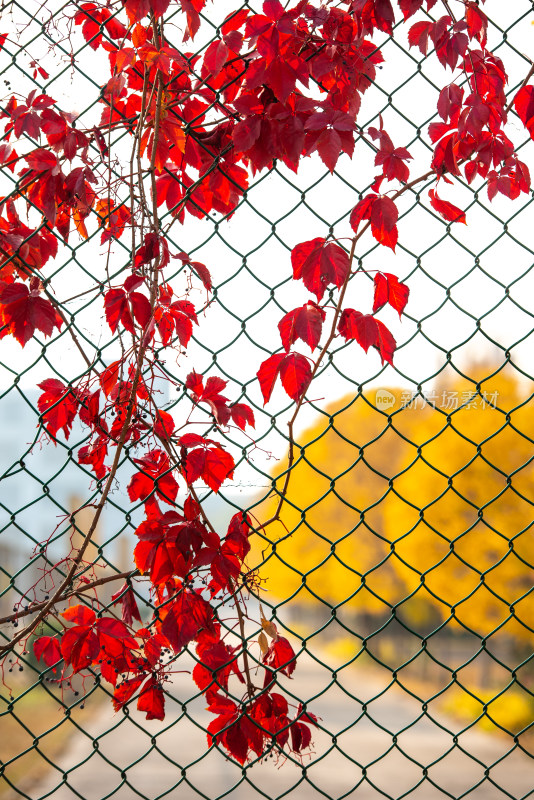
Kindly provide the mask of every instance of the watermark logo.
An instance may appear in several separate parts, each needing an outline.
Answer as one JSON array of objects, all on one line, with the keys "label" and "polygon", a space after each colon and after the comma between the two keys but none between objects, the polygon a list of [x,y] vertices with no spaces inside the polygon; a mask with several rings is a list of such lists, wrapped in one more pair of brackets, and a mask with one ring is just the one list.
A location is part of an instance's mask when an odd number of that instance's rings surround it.
[{"label": "watermark logo", "polygon": [[[404,390],[400,395],[399,399],[401,407],[407,408],[420,409],[435,407],[443,411],[453,411],[477,408],[482,410],[488,408],[498,408],[499,392],[487,392],[444,390],[430,390],[422,392],[412,392]],[[387,411],[395,405],[397,398],[395,394],[382,388],[376,391],[375,398],[375,405],[378,411]]]},{"label": "watermark logo", "polygon": [[421,393],[415,393],[407,391],[403,391],[400,398],[401,406],[408,408],[423,409],[429,406],[436,407],[443,411],[453,411],[477,408],[481,410],[498,407],[499,392],[486,392],[447,390],[431,390]]},{"label": "watermark logo", "polygon": [[396,400],[395,395],[391,392],[385,389],[380,389],[376,391],[375,401],[375,405],[378,410],[383,411],[390,409],[395,404]]}]

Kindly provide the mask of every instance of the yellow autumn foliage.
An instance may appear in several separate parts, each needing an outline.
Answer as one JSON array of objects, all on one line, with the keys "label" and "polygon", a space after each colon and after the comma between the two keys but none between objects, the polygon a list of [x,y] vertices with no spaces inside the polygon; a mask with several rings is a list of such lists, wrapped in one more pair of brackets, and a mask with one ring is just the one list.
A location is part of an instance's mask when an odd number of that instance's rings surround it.
[{"label": "yellow autumn foliage", "polygon": [[[343,400],[327,409],[323,417],[300,437],[288,493],[281,512],[281,521],[266,528],[269,543],[260,575],[268,579],[269,592],[282,601],[293,596],[293,603],[320,606],[335,605],[359,613],[384,615],[393,605],[413,618],[456,616],[455,630],[464,627],[486,636],[502,624],[504,633],[514,637],[529,637],[534,626],[534,459],[534,402],[528,399],[533,387],[519,384],[511,370],[496,372],[488,364],[470,369],[470,378],[449,381],[437,390],[434,404],[412,402],[406,408],[406,391],[389,389],[392,406],[376,408],[376,391]],[[278,502],[275,495],[262,508],[264,518],[271,516]],[[276,485],[280,492],[288,456],[278,465]]]}]

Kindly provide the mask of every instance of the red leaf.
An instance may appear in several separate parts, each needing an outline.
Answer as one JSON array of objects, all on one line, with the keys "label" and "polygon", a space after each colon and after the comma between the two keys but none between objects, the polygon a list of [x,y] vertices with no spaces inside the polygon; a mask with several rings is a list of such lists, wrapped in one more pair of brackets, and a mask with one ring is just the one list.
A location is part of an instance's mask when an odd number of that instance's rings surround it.
[{"label": "red leaf", "polygon": [[78,626],[69,629],[63,634],[61,645],[61,652],[66,664],[71,664],[73,668],[74,672],[78,672],[94,663],[98,657],[100,650],[99,640],[91,628],[87,626]]},{"label": "red leaf", "polygon": [[61,615],[69,621],[77,623],[74,627],[70,628],[64,632],[61,642],[61,653],[66,664],[71,664],[75,673],[94,663],[100,653],[100,644],[97,636],[93,629],[96,616],[92,610],[82,605],[77,605],[64,611]]},{"label": "red leaf", "polygon": [[68,621],[76,623],[76,625],[92,625],[96,620],[96,613],[84,605],[78,604],[77,605],[67,608],[61,615]]},{"label": "red leaf", "polygon": [[185,434],[179,438],[179,445],[182,447],[189,448],[201,446],[210,442],[203,437],[197,434],[193,433],[189,433]]},{"label": "red leaf", "polygon": [[213,40],[205,51],[203,64],[209,73],[214,77],[220,73],[227,59],[229,50],[222,40]]},{"label": "red leaf", "polygon": [[43,148],[39,148],[25,156],[27,162],[32,170],[39,172],[53,171],[58,168],[58,164],[57,157],[51,152]]},{"label": "red leaf", "polygon": [[[438,111],[442,119],[446,122],[461,109],[464,92],[462,88],[453,83],[443,89],[440,93],[438,101]],[[449,131],[448,126],[444,130]],[[434,143],[438,139],[433,139]]]},{"label": "red leaf", "polygon": [[375,28],[385,32],[391,34],[393,30],[394,16],[391,0],[353,0],[352,7],[363,33],[367,32],[372,34]]},{"label": "red leaf", "polygon": [[134,265],[136,269],[144,265],[157,258],[160,253],[160,241],[158,235],[153,232],[145,234],[143,245],[138,248],[135,254],[135,258]]},{"label": "red leaf", "polygon": [[423,4],[423,0],[399,0],[399,6],[404,16],[405,21],[412,16],[421,8]]},{"label": "red leaf", "polygon": [[95,443],[82,447],[78,452],[78,462],[81,464],[87,464],[91,466],[97,478],[100,479],[106,474],[107,470],[104,464],[107,453],[107,437],[99,437]]},{"label": "red leaf", "polygon": [[376,319],[371,315],[365,315],[360,312],[353,309],[348,308],[343,310],[338,325],[338,331],[346,340],[355,339],[362,347],[367,352],[370,346],[376,343],[377,337]]},{"label": "red leaf", "polygon": [[274,354],[264,361],[258,370],[257,375],[264,400],[264,405],[268,402],[272,394],[273,389],[280,370],[280,366],[285,357],[285,354]]},{"label": "red leaf", "polygon": [[251,530],[250,519],[247,514],[243,521],[243,512],[238,512],[231,518],[225,539],[225,544],[229,546],[237,555],[242,562],[251,548],[249,537]]},{"label": "red leaf", "polygon": [[151,316],[151,310],[150,303],[146,296],[138,292],[132,292],[130,295],[130,299],[132,306],[133,314],[136,321],[142,328],[146,328],[148,326]]},{"label": "red leaf", "polygon": [[125,655],[125,651],[138,649],[138,644],[135,638],[131,636],[127,627],[123,621],[110,617],[102,617],[96,621],[95,629],[100,642],[101,650],[105,652],[106,656],[113,659],[117,659]]},{"label": "red leaf", "polygon": [[373,314],[385,304],[388,303],[398,312],[400,317],[407,303],[409,295],[409,286],[399,282],[396,276],[389,273],[377,273],[374,278],[375,289],[374,294]]},{"label": "red leaf", "polygon": [[127,625],[131,625],[135,618],[138,622],[142,622],[139,610],[132,587],[125,582],[115,594],[113,594],[111,599],[113,603],[120,602],[122,607],[122,618]]},{"label": "red leaf", "polygon": [[52,667],[61,659],[61,652],[59,642],[55,637],[43,636],[35,640],[33,646],[35,655],[38,661],[42,659],[47,666]]},{"label": "red leaf", "polygon": [[465,214],[462,210],[458,208],[449,202],[441,199],[433,189],[430,189],[429,194],[431,205],[444,219],[450,222],[462,222],[463,224],[467,224]]},{"label": "red leaf", "polygon": [[116,385],[118,381],[120,373],[121,361],[118,360],[111,363],[100,375],[99,382],[107,397],[109,396]]},{"label": "red leaf", "polygon": [[165,502],[170,503],[175,501],[178,490],[178,485],[170,469],[169,457],[160,450],[156,449],[151,451],[144,457],[140,459],[134,459],[135,464],[143,471],[136,473],[132,476],[127,488],[129,497],[132,501],[139,500],[144,500],[155,491]]},{"label": "red leaf", "polygon": [[333,128],[325,128],[321,133],[317,140],[316,147],[319,154],[323,162],[332,174],[342,151],[342,143],[339,133]]},{"label": "red leaf", "polygon": [[310,363],[307,358],[300,354],[296,353],[291,353],[284,358],[280,365],[280,376],[282,384],[286,392],[293,400],[298,401],[306,391],[309,385],[312,374],[312,369]]},{"label": "red leaf", "polygon": [[387,361],[392,364],[393,353],[396,347],[395,339],[385,325],[370,315],[365,315],[358,311],[349,308],[344,310],[341,315],[338,326],[338,331],[346,340],[355,339],[367,353],[370,346],[374,346],[379,352],[382,362]]},{"label": "red leaf", "polygon": [[2,335],[11,333],[23,347],[34,334],[36,329],[40,330],[45,336],[51,336],[54,328],[61,329],[62,320],[49,300],[43,298],[35,291],[30,291],[24,283],[14,283],[12,284],[4,284],[0,289],[0,321],[8,327]]},{"label": "red leaf", "polygon": [[177,546],[176,537],[169,536],[165,526],[153,519],[146,519],[135,531],[140,540],[134,550],[134,560],[141,574],[149,574],[151,582],[156,586],[163,585],[169,581],[173,576],[182,573],[185,563],[182,554]]},{"label": "red leaf", "polygon": [[344,283],[350,270],[349,255],[338,245],[333,242],[327,242],[323,237],[312,240],[299,244],[292,250],[291,257],[294,279],[302,279],[307,289],[316,295],[319,301],[323,296],[326,288],[330,283],[340,288]]},{"label": "red leaf", "polygon": [[388,196],[372,195],[368,195],[359,202],[351,213],[350,220],[351,226],[356,233],[360,222],[364,219],[370,220],[371,226],[371,231],[375,239],[384,245],[390,247],[394,250],[398,239],[398,233],[396,225],[398,218],[398,211],[394,202]]},{"label": "red leaf", "polygon": [[300,753],[309,747],[312,736],[310,728],[306,725],[300,722],[294,722],[290,729],[291,734],[292,750],[297,753]]},{"label": "red leaf", "polygon": [[106,294],[104,300],[104,305],[106,318],[112,333],[115,333],[121,320],[124,326],[129,332],[133,332],[133,320],[130,311],[128,300],[128,296],[124,290],[118,288],[116,289],[110,289]]},{"label": "red leaf", "polygon": [[514,106],[521,120],[527,129],[532,139],[534,139],[534,86],[528,85],[521,88],[514,100]]},{"label": "red leaf", "polygon": [[393,366],[393,357],[396,347],[396,341],[389,330],[380,320],[376,320],[377,328],[377,340],[375,346],[378,351],[383,365],[385,360]]},{"label": "red leaf", "polygon": [[350,217],[349,222],[354,232],[357,232],[360,222],[365,219],[370,220],[371,216],[372,208],[377,197],[375,194],[370,194],[359,201],[352,211]]},{"label": "red leaf", "polygon": [[235,554],[227,547],[223,544],[221,550],[215,554],[209,568],[214,579],[210,583],[210,588],[214,594],[222,590],[232,591],[232,581],[239,576],[241,568],[241,564]]},{"label": "red leaf", "polygon": [[230,407],[231,416],[234,423],[244,431],[247,424],[254,428],[255,426],[255,421],[254,414],[251,407],[246,404],[240,403],[236,403]]},{"label": "red leaf", "polygon": [[207,379],[205,387],[201,376],[192,371],[186,380],[186,387],[192,392],[194,402],[206,402],[210,407],[211,411],[219,425],[226,425],[230,419],[231,415],[231,411],[228,405],[228,399],[220,393],[226,386],[228,382],[216,376],[211,376]]},{"label": "red leaf", "polygon": [[193,304],[186,300],[178,300],[171,304],[170,308],[174,314],[175,313],[178,312],[185,315],[197,324],[198,322],[197,315]]},{"label": "red leaf", "polygon": [[185,476],[189,485],[201,477],[210,488],[217,492],[224,481],[229,478],[233,478],[233,471],[235,467],[235,462],[231,455],[219,447],[214,447],[207,449],[199,448],[191,451],[188,453],[185,464]]},{"label": "red leaf", "polygon": [[69,437],[78,408],[78,404],[74,395],[59,379],[48,379],[39,384],[39,388],[43,391],[38,400],[38,408],[43,418],[43,423],[46,429],[52,436],[56,436],[59,429],[63,429],[66,439]]},{"label": "red leaf", "polygon": [[113,697],[113,705],[116,712],[127,703],[135,693],[145,678],[145,675],[142,674],[127,680],[123,680],[115,689]]},{"label": "red leaf", "polygon": [[373,204],[371,215],[371,230],[374,237],[378,242],[395,250],[398,237],[396,223],[398,219],[398,211],[396,205],[389,197],[383,196],[379,196]]},{"label": "red leaf", "polygon": [[309,301],[307,304],[290,312],[283,317],[278,326],[284,348],[287,352],[298,337],[308,344],[312,351],[317,347],[322,333],[322,324],[326,315],[324,311],[317,305],[313,301]]},{"label": "red leaf", "polygon": [[185,384],[186,388],[198,397],[202,395],[204,388],[203,377],[194,371],[188,374]]},{"label": "red leaf", "polygon": [[235,723],[224,733],[224,742],[225,746],[238,763],[243,764],[247,758],[249,747],[248,741],[244,731],[242,723],[246,720],[243,719]]},{"label": "red leaf", "polygon": [[154,676],[150,676],[141,689],[137,704],[138,711],[146,712],[146,720],[154,719],[163,720],[165,716],[164,706],[165,704],[165,697],[161,686]]},{"label": "red leaf", "polygon": [[175,423],[171,415],[166,411],[158,409],[156,412],[156,421],[154,427],[155,434],[162,439],[168,440],[172,434],[175,428]]},{"label": "red leaf", "polygon": [[214,684],[214,688],[220,686],[226,690],[228,686],[228,681],[231,671],[235,672],[240,680],[244,680],[237,666],[237,660],[233,649],[221,641],[213,643],[199,644],[196,649],[200,662],[195,665],[192,676],[196,684],[203,692]]},{"label": "red leaf", "polygon": [[161,627],[161,631],[175,652],[179,652],[197,636],[201,630],[213,631],[213,609],[199,594],[183,589],[178,598],[169,606]]},{"label": "red leaf", "polygon": [[189,266],[194,273],[199,277],[207,291],[212,291],[212,281],[210,273],[207,267],[203,264],[199,262],[190,262]]},{"label": "red leaf", "polygon": [[410,29],[408,33],[408,41],[410,47],[417,46],[423,55],[426,55],[428,51],[429,38],[432,27],[432,23],[430,22],[422,21],[414,24]]},{"label": "red leaf", "polygon": [[370,128],[369,133],[374,140],[378,139],[380,143],[380,148],[375,157],[375,165],[383,167],[383,173],[377,180],[387,179],[389,181],[396,179],[402,182],[407,182],[409,178],[409,168],[404,162],[413,158],[406,148],[394,148],[392,141],[388,134],[380,126],[380,129]]},{"label": "red leaf", "polygon": [[488,18],[475,2],[469,0],[466,4],[465,20],[466,20],[469,36],[478,40],[483,48],[485,47],[487,40],[487,36]]},{"label": "red leaf", "polygon": [[191,320],[185,315],[176,311],[172,312],[177,337],[184,349],[188,344],[193,332],[193,328]]},{"label": "red leaf", "polygon": [[215,396],[220,395],[221,391],[223,391],[227,385],[228,382],[217,376],[211,376],[207,379],[205,387],[200,398],[200,399],[205,400],[213,399]]},{"label": "red leaf", "polygon": [[185,500],[184,505],[184,514],[187,520],[191,521],[198,518],[201,514],[201,510],[199,505],[194,498],[190,495],[188,495]]},{"label": "red leaf", "polygon": [[202,471],[202,477],[206,484],[216,492],[217,492],[224,481],[232,478],[235,465],[233,457],[222,448],[216,447],[206,451],[205,465]]},{"label": "red leaf", "polygon": [[268,666],[279,671],[290,677],[294,670],[296,665],[296,657],[293,648],[287,639],[283,637],[279,637],[271,643],[271,644],[262,661]]}]

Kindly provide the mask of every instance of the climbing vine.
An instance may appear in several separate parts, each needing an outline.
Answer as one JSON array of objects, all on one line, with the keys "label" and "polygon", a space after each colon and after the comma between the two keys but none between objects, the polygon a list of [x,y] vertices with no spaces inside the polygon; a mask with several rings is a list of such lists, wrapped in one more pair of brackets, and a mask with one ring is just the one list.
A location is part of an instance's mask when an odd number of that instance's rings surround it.
[{"label": "climbing vine", "polygon": [[[503,62],[487,48],[488,21],[481,3],[470,0],[353,0],[347,3],[265,0],[261,14],[245,6],[227,15],[216,36],[199,54],[188,49],[202,27],[204,0],[118,0],[106,3],[74,3],[63,12],[110,71],[100,93],[100,124],[86,129],[47,93],[11,94],[0,105],[4,131],[0,146],[0,165],[17,177],[14,191],[0,200],[0,337],[12,336],[23,348],[37,332],[47,337],[66,330],[86,365],[83,374],[67,384],[52,376],[39,384],[38,410],[51,445],[78,420],[91,438],[77,453],[78,462],[91,470],[101,490],[86,534],[48,598],[15,611],[1,622],[22,625],[0,651],[3,659],[54,614],[63,632],[34,640],[35,655],[65,683],[92,668],[112,687],[115,710],[133,701],[149,720],[165,718],[165,683],[184,649],[194,647],[198,661],[191,674],[214,716],[208,727],[208,745],[219,744],[239,763],[286,749],[299,756],[309,749],[317,718],[302,705],[292,712],[277,677],[299,675],[292,643],[261,612],[254,654],[246,636],[247,598],[257,594],[257,577],[247,564],[252,535],[279,520],[294,461],[293,429],[308,390],[336,336],[377,352],[383,364],[393,364],[397,342],[378,314],[387,303],[402,316],[410,290],[391,273],[375,272],[373,308],[361,310],[345,306],[346,289],[357,272],[357,244],[367,230],[382,245],[395,251],[399,235],[398,199],[411,188],[430,181],[429,203],[448,224],[467,224],[465,212],[446,199],[447,185],[456,179],[485,183],[490,201],[499,192],[512,200],[530,191],[530,175],[505,132],[512,107],[534,137],[533,70],[512,98],[505,97],[507,76]],[[260,364],[250,364],[267,405],[278,378],[295,407],[289,423],[289,463],[273,517],[258,521],[242,511],[234,515],[226,531],[215,530],[198,496],[199,481],[215,492],[234,476],[235,462],[219,434],[231,426],[250,436],[255,426],[254,410],[242,399],[225,396],[227,381],[190,370],[181,379],[193,404],[211,413],[214,438],[200,435],[189,417],[178,420],[162,408],[155,383],[168,378],[160,366],[164,352],[185,353],[196,325],[208,323],[216,265],[205,265],[170,247],[169,230],[216,211],[229,219],[246,194],[250,177],[278,162],[296,173],[303,158],[319,158],[332,173],[343,153],[351,159],[357,138],[371,145],[377,174],[369,191],[349,214],[350,240],[317,237],[295,244],[291,254],[292,275],[311,294],[307,302],[279,319],[281,348]],[[423,174],[412,176],[410,151],[393,140],[383,125],[363,130],[357,123],[363,95],[372,89],[383,55],[372,39],[380,32],[396,37],[407,22],[409,45],[425,57],[430,53],[454,79],[439,92],[438,121],[428,126],[431,160]],[[63,308],[61,290],[41,272],[72,239],[85,240],[97,225],[102,246],[121,241],[130,253],[127,265],[99,286],[106,323],[120,343],[121,357],[103,369],[85,350]],[[85,576],[85,555],[113,487],[125,448],[134,453],[135,471],[126,487],[131,504],[143,503],[144,517],[136,530],[133,571],[90,582]],[[149,579],[153,618],[142,621],[132,584]],[[168,39],[166,17],[179,11],[185,33],[180,49]],[[111,612],[95,599],[98,586],[120,579]],[[199,285],[208,298],[201,317],[189,295]],[[183,284],[166,278],[175,259],[182,265]],[[239,647],[228,644],[228,626],[238,635]],[[44,67],[33,61],[36,76],[47,77]],[[10,32],[0,34],[0,47],[10,42]],[[185,502],[177,502],[179,487],[185,492]],[[124,133],[114,146],[112,134]],[[70,602],[59,616],[57,606]]]}]

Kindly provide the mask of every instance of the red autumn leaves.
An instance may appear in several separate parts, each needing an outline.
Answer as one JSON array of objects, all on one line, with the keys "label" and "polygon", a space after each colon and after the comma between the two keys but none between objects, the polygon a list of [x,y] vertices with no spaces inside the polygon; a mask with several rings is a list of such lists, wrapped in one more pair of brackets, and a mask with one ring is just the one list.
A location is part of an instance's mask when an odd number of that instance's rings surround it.
[{"label": "red autumn leaves", "polygon": [[243,764],[251,757],[260,757],[273,748],[275,752],[282,749],[291,742],[290,750],[299,755],[310,746],[312,735],[309,724],[316,725],[318,721],[311,715],[303,713],[300,707],[294,720],[289,717],[289,707],[287,699],[278,692],[271,692],[262,695],[244,706],[238,706],[233,700],[218,693],[211,695],[208,710],[218,716],[208,725],[208,744],[222,744],[238,763]]},{"label": "red autumn leaves", "polygon": [[[265,405],[269,401],[278,378],[289,397],[298,403],[302,401],[318,365],[305,355],[289,350],[298,339],[307,344],[313,352],[319,345],[326,316],[326,310],[311,299],[306,304],[290,311],[279,321],[278,327],[285,353],[274,353],[262,363],[257,374]],[[396,343],[389,329],[379,320],[375,319],[374,314],[387,303],[401,315],[407,303],[409,291],[393,274],[378,272],[375,277],[375,288],[373,314],[365,314],[350,308],[343,310],[337,322],[337,332],[347,340],[355,339],[366,352],[372,346],[376,348],[382,361],[392,364]],[[350,273],[350,263],[348,254],[339,244],[319,238],[297,245],[292,252],[293,275],[295,279],[301,279],[308,290],[313,292],[320,301],[326,289],[332,285],[339,289],[346,286]],[[396,240],[396,227],[392,221],[397,219],[396,207],[389,198],[374,196],[371,201],[363,199],[352,212],[351,222],[356,231],[361,220],[367,218],[380,227],[381,243],[394,247]],[[388,203],[392,204],[395,212],[387,219]],[[330,342],[336,331],[330,335]],[[373,206],[376,210],[373,218]]]},{"label": "red autumn leaves", "polygon": [[[17,182],[18,200],[42,215],[42,224],[32,229],[22,224],[11,201],[3,202],[0,223],[0,308],[1,336],[12,335],[22,346],[38,333],[49,337],[63,322],[37,274],[57,252],[57,236],[68,242],[71,222],[84,239],[92,217],[101,229],[101,244],[120,238],[137,222],[125,203],[111,199],[108,185],[98,198],[91,150],[105,162],[109,154],[104,133],[139,135],[141,158],[153,163],[153,202],[183,223],[186,212],[201,220],[214,211],[230,216],[244,197],[252,174],[278,161],[296,172],[302,159],[316,152],[330,173],[338,168],[341,154],[352,155],[359,130],[356,120],[363,94],[373,83],[382,54],[366,37],[380,30],[392,36],[395,17],[392,0],[355,0],[347,11],[336,4],[283,6],[278,0],[266,0],[259,15],[244,7],[227,18],[203,55],[183,54],[154,33],[153,21],[166,13],[170,0],[127,0],[113,12],[98,3],[81,3],[73,19],[94,52],[104,48],[113,71],[101,94],[104,107],[100,124],[84,133],[74,128],[71,115],[56,111],[53,98],[32,92],[23,103],[12,97],[0,115],[7,120],[0,162],[13,171],[21,158],[25,161]],[[194,647],[198,660],[192,675],[215,718],[209,726],[209,744],[220,745],[240,764],[276,746],[300,754],[309,746],[314,718],[300,709],[290,718],[287,699],[275,690],[277,673],[292,677],[296,657],[290,642],[264,619],[258,642],[265,687],[256,695],[248,690],[241,701],[229,689],[230,679],[247,684],[240,665],[241,650],[228,644],[219,624],[214,597],[235,601],[248,579],[250,520],[236,514],[225,533],[212,529],[196,499],[194,485],[200,481],[215,493],[234,475],[235,461],[218,440],[180,429],[170,412],[157,408],[144,377],[136,373],[135,358],[123,357],[77,388],[52,378],[42,382],[38,406],[43,426],[53,438],[61,431],[68,437],[77,416],[90,433],[77,458],[101,481],[106,475],[108,449],[123,440],[132,449],[146,444],[131,460],[135,469],[127,488],[130,502],[144,506],[145,517],[136,530],[135,564],[150,585],[156,613],[145,628],[131,629],[141,618],[131,586],[124,587],[114,601],[122,620],[76,605],[63,614],[69,625],[59,637],[43,636],[35,642],[35,655],[52,668],[60,660],[75,672],[96,668],[113,687],[116,710],[135,699],[148,719],[164,719],[165,652]],[[504,92],[507,78],[501,60],[486,49],[488,20],[478,2],[466,0],[464,18],[426,18],[410,27],[409,42],[425,56],[432,48],[443,66],[462,69],[466,86],[451,84],[441,91],[437,109],[441,119],[429,127],[434,178],[447,182],[447,175],[486,180],[490,200],[499,192],[512,199],[530,190],[530,175],[502,130],[508,114]],[[372,312],[331,306],[331,297],[343,298],[351,276],[351,262],[345,246],[318,236],[295,246],[291,255],[293,275],[313,297],[284,315],[278,325],[283,352],[270,355],[257,372],[265,404],[279,379],[289,397],[300,405],[320,362],[293,349],[305,344],[313,354],[336,336],[377,352],[383,364],[392,364],[397,343],[377,314],[387,304],[402,316],[408,299],[408,287],[389,272],[375,273]],[[186,349],[199,322],[194,305],[162,279],[155,292],[151,278],[177,258],[211,291],[213,279],[205,266],[182,253],[172,257],[165,236],[142,230],[127,279],[104,289],[104,313],[111,332],[154,354],[156,347]],[[374,164],[381,171],[351,213],[350,224],[357,239],[367,228],[376,241],[394,252],[398,243],[398,198],[404,190],[383,188],[390,181],[409,184],[411,152],[394,144],[381,122],[366,133],[376,146]],[[254,427],[254,411],[244,402],[229,403],[224,379],[189,372],[183,390],[194,405],[206,411],[213,427]],[[534,139],[534,87],[525,85],[515,97],[514,108]],[[466,222],[464,212],[437,193],[437,185],[429,191],[430,206],[446,223]],[[196,34],[205,0],[179,0],[186,22],[186,38]],[[436,6],[436,0],[397,0],[404,19]],[[158,115],[153,97],[142,97],[144,82],[154,88],[161,79],[166,85]],[[34,139],[36,147],[22,157],[7,143],[10,137]],[[188,494],[182,506],[177,503],[179,487]]]},{"label": "red autumn leaves", "polygon": [[83,605],[74,605],[61,614],[64,619],[74,624],[63,632],[60,643],[55,637],[43,636],[35,641],[34,650],[36,657],[43,660],[48,666],[54,666],[61,658],[77,672],[82,671],[100,659],[114,659],[121,660],[129,657],[130,651],[138,649],[137,641],[131,635],[125,623],[113,617],[102,617],[97,619],[95,612]]},{"label": "red autumn leaves", "polygon": [[[317,718],[312,714],[306,713],[300,705],[294,718],[290,718],[288,700],[271,688],[276,685],[276,673],[281,672],[290,678],[296,666],[296,656],[288,640],[280,636],[274,622],[266,620],[262,613],[262,630],[258,640],[261,650],[261,660],[265,667],[264,692],[240,705],[232,699],[221,694],[213,683],[206,693],[209,704],[208,709],[218,716],[208,725],[208,743],[222,744],[240,764],[255,756],[260,757],[274,747],[281,750],[290,743],[290,749],[298,755],[309,747],[312,736],[310,725],[317,725]],[[226,654],[226,673],[222,678],[226,680],[232,664],[231,651]],[[203,672],[196,676],[207,680],[207,675]]]},{"label": "red autumn leaves", "polygon": [[379,243],[389,247],[394,251],[398,240],[398,231],[397,227],[398,215],[398,209],[393,200],[387,196],[383,195],[370,194],[361,200],[352,211],[350,218],[350,224],[354,232],[357,233],[361,222],[365,220],[369,221],[372,235]]},{"label": "red autumn leaves", "polygon": [[[38,285],[33,288],[19,282],[13,283],[6,283],[0,282],[0,325],[4,326],[0,334],[0,339],[10,333],[23,346],[33,337],[36,331],[40,331],[44,336],[51,336],[55,328],[60,329],[64,322],[50,301],[41,295],[41,290]],[[39,280],[33,282],[39,284]]]},{"label": "red autumn leaves", "polygon": [[184,505],[183,515],[173,511],[162,514],[156,505],[151,505],[146,519],[136,530],[139,541],[135,551],[136,563],[142,574],[148,575],[161,605],[151,630],[143,627],[131,632],[132,621],[141,619],[132,589],[126,584],[114,595],[113,601],[122,605],[124,621],[108,615],[98,615],[85,605],[74,605],[61,614],[68,625],[59,636],[41,636],[34,643],[34,651],[37,658],[53,670],[63,660],[63,675],[69,666],[73,673],[84,673],[91,668],[100,668],[102,675],[113,687],[113,702],[116,710],[137,699],[137,709],[146,714],[146,718],[162,720],[165,714],[164,682],[167,676],[162,652],[172,650],[176,655],[195,642],[198,661],[193,671],[193,679],[206,698],[209,710],[217,716],[208,726],[208,744],[221,745],[241,765],[253,755],[261,757],[275,746],[280,750],[286,746],[299,755],[312,743],[310,725],[318,724],[316,718],[299,707],[296,716],[290,718],[288,701],[276,689],[278,672],[290,677],[295,670],[296,655],[289,641],[278,633],[275,623],[262,617],[262,631],[259,636],[260,661],[265,670],[263,691],[239,704],[229,696],[229,680],[233,674],[243,685],[246,681],[239,666],[239,650],[224,641],[216,612],[200,588],[196,590],[186,583],[194,569],[208,570],[211,576],[209,587],[213,596],[224,590],[232,592],[249,549],[250,521],[240,513],[233,516],[223,541],[203,523],[199,505],[190,495]]}]

